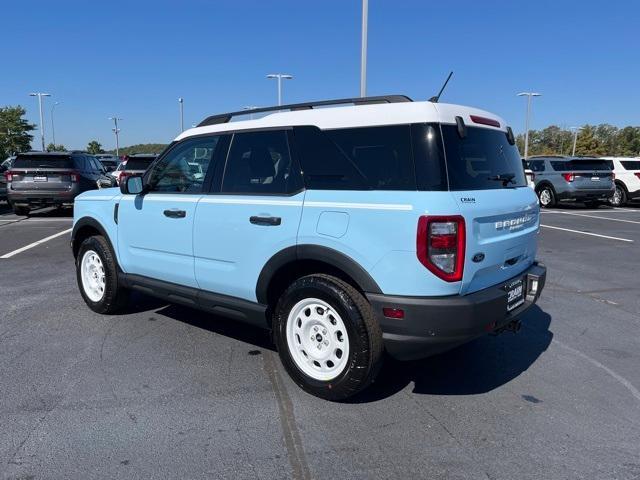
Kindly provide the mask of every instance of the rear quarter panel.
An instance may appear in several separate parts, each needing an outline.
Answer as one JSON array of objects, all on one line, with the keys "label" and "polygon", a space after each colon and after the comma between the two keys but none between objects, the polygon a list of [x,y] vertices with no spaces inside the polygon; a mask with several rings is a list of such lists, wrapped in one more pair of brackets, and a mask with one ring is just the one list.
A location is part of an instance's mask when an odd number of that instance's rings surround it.
[{"label": "rear quarter panel", "polygon": [[460,290],[460,282],[448,283],[437,278],[418,261],[416,254],[416,240],[418,220],[421,215],[450,215],[460,212],[449,192],[357,191],[308,190],[306,195],[298,237],[298,244],[310,244],[324,246],[338,251],[351,258],[367,271],[385,294],[416,296],[433,296],[457,294]]}]

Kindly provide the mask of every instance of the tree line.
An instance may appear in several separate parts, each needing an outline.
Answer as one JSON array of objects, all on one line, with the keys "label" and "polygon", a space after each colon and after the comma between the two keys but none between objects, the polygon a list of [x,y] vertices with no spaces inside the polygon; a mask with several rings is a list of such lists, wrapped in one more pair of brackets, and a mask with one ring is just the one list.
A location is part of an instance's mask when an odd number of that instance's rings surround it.
[{"label": "tree line", "polygon": [[[619,128],[609,124],[585,125],[578,130],[575,155],[612,156],[640,156],[640,126],[628,126]],[[27,111],[20,105],[0,107],[0,161],[13,154],[31,150],[32,133],[36,127],[24,118]],[[529,136],[529,155],[572,155],[575,132],[553,125],[541,130],[531,130]],[[167,145],[151,143],[152,144],[139,144],[119,149],[121,155],[136,153],[160,153]],[[91,154],[105,153],[99,141],[91,140],[85,149]],[[519,134],[516,139],[520,152],[524,153],[524,134]],[[46,150],[53,151],[65,151],[65,145],[55,145],[51,143]],[[114,149],[107,153],[115,153]]]},{"label": "tree line", "polygon": [[[640,127],[628,126],[621,128],[608,124],[591,125],[587,124],[580,128],[577,133],[575,154],[587,156],[624,156],[631,157],[640,156]],[[529,134],[529,146],[528,151],[529,155],[572,155],[575,132],[553,125],[541,130],[531,130]],[[524,151],[524,134],[519,134],[515,140],[522,155]]]}]

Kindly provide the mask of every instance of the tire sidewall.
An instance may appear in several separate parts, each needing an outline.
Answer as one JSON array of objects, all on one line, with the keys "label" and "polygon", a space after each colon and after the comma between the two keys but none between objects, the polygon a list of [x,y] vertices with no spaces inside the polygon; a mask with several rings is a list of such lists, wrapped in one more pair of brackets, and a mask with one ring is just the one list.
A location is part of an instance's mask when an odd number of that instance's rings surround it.
[{"label": "tire sidewall", "polygon": [[[100,313],[104,313],[111,305],[118,289],[117,277],[117,273],[112,261],[112,257],[103,244],[97,237],[88,237],[80,246],[76,260],[76,276],[79,289],[82,296],[86,304],[94,311]],[[81,266],[84,255],[89,250],[96,252],[102,262],[105,273],[105,290],[104,294],[100,300],[96,302],[92,301],[87,295],[83,286]]]},{"label": "tire sidewall", "polygon": [[[274,340],[284,366],[288,373],[299,386],[308,392],[327,398],[334,390],[339,397],[339,392],[352,383],[351,377],[357,372],[358,366],[362,370],[368,370],[366,366],[370,364],[368,340],[368,333],[360,311],[347,292],[334,283],[322,278],[309,276],[299,279],[285,291],[277,305],[274,316]],[[343,371],[336,377],[327,381],[317,380],[304,373],[296,364],[290,353],[286,335],[288,318],[293,307],[300,301],[307,298],[315,298],[325,301],[341,316],[349,338],[349,357]],[[363,382],[366,375],[362,375]]]},{"label": "tire sidewall", "polygon": [[[541,208],[548,208],[552,207],[555,203],[555,192],[554,192],[552,187],[548,185],[544,185],[538,189],[538,197]],[[541,196],[544,191],[548,191],[549,192],[550,200],[548,204],[544,205],[540,199]]]}]

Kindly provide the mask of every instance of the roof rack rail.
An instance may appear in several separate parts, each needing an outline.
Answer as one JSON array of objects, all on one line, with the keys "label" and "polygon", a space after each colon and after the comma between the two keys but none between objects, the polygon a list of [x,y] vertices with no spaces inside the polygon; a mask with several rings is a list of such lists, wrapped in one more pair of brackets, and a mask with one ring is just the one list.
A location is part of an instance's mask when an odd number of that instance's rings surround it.
[{"label": "roof rack rail", "polygon": [[360,105],[388,103],[393,103],[412,102],[413,100],[407,96],[403,95],[389,95],[385,96],[379,96],[365,97],[349,98],[292,104],[269,107],[256,108],[214,115],[208,117],[197,125],[198,127],[217,124],[228,123],[233,117],[237,116],[269,112],[275,112],[283,110],[287,110],[291,111],[312,109],[316,107],[347,104]]}]

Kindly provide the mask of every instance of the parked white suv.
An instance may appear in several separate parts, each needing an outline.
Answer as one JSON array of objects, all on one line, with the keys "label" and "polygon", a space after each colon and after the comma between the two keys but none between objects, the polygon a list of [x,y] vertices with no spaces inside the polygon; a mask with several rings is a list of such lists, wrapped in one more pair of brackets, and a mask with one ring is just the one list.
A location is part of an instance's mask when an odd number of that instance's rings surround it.
[{"label": "parked white suv", "polygon": [[615,175],[615,192],[610,201],[613,206],[623,206],[631,200],[640,199],[640,157],[603,157],[611,162],[611,167]]}]

